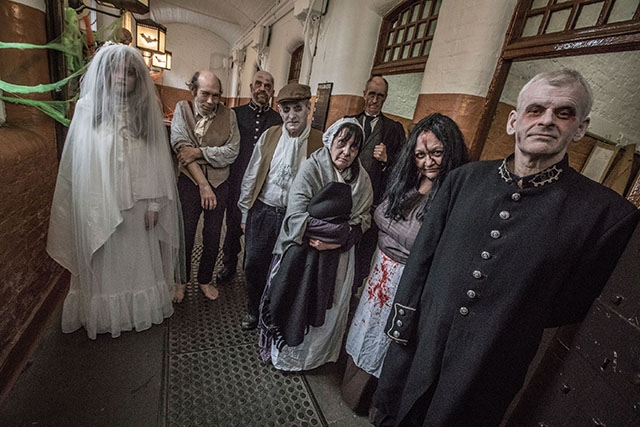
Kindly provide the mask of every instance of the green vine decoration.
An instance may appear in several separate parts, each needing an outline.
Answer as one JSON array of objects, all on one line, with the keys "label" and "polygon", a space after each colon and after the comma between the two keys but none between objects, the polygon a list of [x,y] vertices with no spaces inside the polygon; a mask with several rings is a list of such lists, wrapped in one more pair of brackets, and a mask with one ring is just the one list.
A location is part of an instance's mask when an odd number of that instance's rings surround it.
[{"label": "green vine decoration", "polygon": [[[66,60],[68,77],[53,83],[32,86],[16,85],[0,80],[0,100],[7,102],[35,107],[65,126],[69,126],[70,120],[68,116],[71,106],[78,98],[77,94],[69,99],[61,101],[50,101],[27,99],[19,96],[24,94],[43,93],[62,90],[69,83],[82,76],[88,67],[88,59],[85,60],[83,53],[87,47],[84,36],[80,30],[76,11],[71,8],[65,8],[65,23],[63,33],[58,40],[42,45],[38,45],[26,43],[12,43],[0,42],[0,49],[48,49],[63,52]],[[122,19],[118,18],[106,27],[96,32],[96,40],[105,40],[104,35],[108,33],[111,38],[116,29],[120,27]],[[2,92],[10,93],[15,96],[4,96]]]}]

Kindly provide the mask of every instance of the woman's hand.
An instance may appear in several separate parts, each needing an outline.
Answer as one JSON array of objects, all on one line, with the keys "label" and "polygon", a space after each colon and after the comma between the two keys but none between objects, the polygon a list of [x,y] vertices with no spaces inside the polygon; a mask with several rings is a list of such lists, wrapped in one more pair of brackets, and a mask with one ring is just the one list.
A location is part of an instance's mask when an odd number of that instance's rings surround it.
[{"label": "woman's hand", "polygon": [[322,241],[315,239],[310,239],[309,241],[309,245],[314,248],[320,251],[337,249],[341,247],[341,245],[337,243],[326,243]]},{"label": "woman's hand", "polygon": [[215,194],[213,190],[209,184],[199,185],[200,196],[201,198],[201,205],[203,209],[208,210],[213,210],[217,205],[217,200]]},{"label": "woman's hand", "polygon": [[145,228],[148,229],[154,228],[158,221],[158,212],[149,210],[145,212],[145,219],[144,217],[145,223]]}]

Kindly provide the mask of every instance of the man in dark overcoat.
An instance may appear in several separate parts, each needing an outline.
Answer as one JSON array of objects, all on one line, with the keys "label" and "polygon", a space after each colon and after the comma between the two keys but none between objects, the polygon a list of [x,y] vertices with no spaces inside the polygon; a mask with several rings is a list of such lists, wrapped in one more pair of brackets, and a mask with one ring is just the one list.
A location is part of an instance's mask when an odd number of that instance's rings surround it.
[{"label": "man in dark overcoat", "polygon": [[[372,212],[382,200],[386,187],[390,166],[397,156],[406,139],[405,131],[402,124],[384,115],[382,110],[388,94],[388,81],[379,75],[374,75],[367,80],[363,93],[364,109],[360,114],[354,116],[360,123],[365,131],[365,139],[359,155],[360,162],[369,175],[374,193]],[[366,231],[356,245],[355,253],[356,259],[354,278],[354,294],[362,284],[364,279],[368,276],[372,257],[377,245],[378,229],[372,221],[372,226]]]},{"label": "man in dark overcoat", "polygon": [[376,426],[498,426],[511,401],[522,385],[529,365],[536,352],[544,329],[581,321],[604,286],[640,217],[638,209],[613,191],[585,177],[569,167],[566,151],[569,143],[581,139],[587,130],[592,99],[589,85],[578,72],[571,69],[538,74],[522,88],[515,108],[508,117],[507,133],[515,136],[515,153],[503,160],[470,163],[451,172],[443,183],[420,229],[403,274],[387,325],[387,334],[393,341],[386,356],[374,402]]},{"label": "man in dark overcoat", "polygon": [[249,103],[233,108],[236,114],[240,135],[240,147],[238,156],[230,168],[229,185],[229,192],[226,207],[226,231],[223,246],[222,268],[216,275],[216,280],[218,284],[228,283],[232,279],[236,272],[238,256],[241,250],[241,237],[243,233],[240,225],[242,216],[237,204],[240,196],[240,189],[243,177],[255,146],[259,138],[265,130],[273,126],[282,124],[282,119],[278,113],[269,106],[274,93],[274,77],[268,72],[260,69],[254,75],[250,84],[251,96]]}]

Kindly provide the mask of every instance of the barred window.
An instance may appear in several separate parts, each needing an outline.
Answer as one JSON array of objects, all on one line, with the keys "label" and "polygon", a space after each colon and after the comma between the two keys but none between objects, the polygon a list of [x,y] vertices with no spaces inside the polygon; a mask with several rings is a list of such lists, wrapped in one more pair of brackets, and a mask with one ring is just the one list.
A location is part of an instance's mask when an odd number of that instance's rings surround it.
[{"label": "barred window", "polygon": [[300,75],[302,61],[304,50],[304,45],[301,45],[292,52],[288,79],[288,83],[298,83]]},{"label": "barred window", "polygon": [[588,29],[626,22],[638,21],[639,17],[638,13],[639,5],[638,0],[567,0],[561,1],[533,0],[530,6],[525,12],[525,25],[521,37],[541,36],[559,32],[569,32],[573,30]]},{"label": "barred window", "polygon": [[434,33],[436,28],[438,15],[442,0],[407,0],[395,8],[384,17],[381,27],[372,74],[397,74],[423,71],[430,51]]},{"label": "barred window", "polygon": [[508,59],[527,57],[537,57],[567,56],[569,51],[575,54],[607,53],[615,51],[638,50],[640,23],[640,0],[520,0],[517,5],[512,35],[508,41],[503,53],[503,58]]}]

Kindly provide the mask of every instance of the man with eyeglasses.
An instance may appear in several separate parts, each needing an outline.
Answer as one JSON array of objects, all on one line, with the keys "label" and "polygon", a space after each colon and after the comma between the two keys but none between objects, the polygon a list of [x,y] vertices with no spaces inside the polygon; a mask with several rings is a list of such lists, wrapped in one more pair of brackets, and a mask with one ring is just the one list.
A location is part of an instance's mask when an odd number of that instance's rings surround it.
[{"label": "man with eyeglasses", "polygon": [[[194,97],[193,101],[181,101],[177,103],[171,125],[171,145],[176,154],[179,166],[178,189],[182,207],[185,239],[185,265],[187,283],[191,277],[191,259],[199,218],[204,213],[203,248],[196,280],[207,299],[214,300],[218,298],[218,291],[211,283],[218,251],[225,206],[229,189],[228,180],[231,165],[239,154],[240,136],[235,113],[220,102],[222,87],[219,78],[209,71],[200,71],[195,73],[187,85]],[[186,283],[176,284],[173,298],[173,302],[181,302],[184,297]]]},{"label": "man with eyeglasses", "polygon": [[[388,92],[388,82],[380,75],[374,75],[367,80],[363,93],[364,109],[360,114],[354,116],[361,124],[365,132],[365,139],[359,155],[360,162],[370,176],[374,194],[372,213],[382,200],[386,186],[389,170],[406,138],[405,132],[402,124],[385,116],[382,111]],[[377,244],[378,229],[373,222],[371,227],[365,232],[355,248],[356,262],[353,289],[354,295],[369,273],[371,260]]]}]

